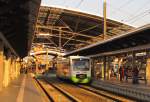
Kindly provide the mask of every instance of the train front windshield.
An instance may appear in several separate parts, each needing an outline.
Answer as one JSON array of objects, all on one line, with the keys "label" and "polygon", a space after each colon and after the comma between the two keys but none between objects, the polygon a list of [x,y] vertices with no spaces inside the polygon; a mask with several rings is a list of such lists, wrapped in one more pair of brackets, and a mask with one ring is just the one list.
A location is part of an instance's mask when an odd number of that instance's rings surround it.
[{"label": "train front windshield", "polygon": [[90,67],[89,62],[90,64],[89,59],[72,59],[72,64],[74,72],[75,71],[81,70],[79,71],[88,71]]}]

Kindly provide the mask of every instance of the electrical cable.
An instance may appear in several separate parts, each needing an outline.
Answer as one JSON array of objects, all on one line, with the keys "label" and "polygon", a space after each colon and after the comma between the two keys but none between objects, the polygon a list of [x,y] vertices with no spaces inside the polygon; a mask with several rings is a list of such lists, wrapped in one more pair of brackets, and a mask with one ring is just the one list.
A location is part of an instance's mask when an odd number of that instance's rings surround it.
[{"label": "electrical cable", "polygon": [[140,18],[138,18],[132,21],[131,23],[135,23],[135,22],[148,15],[150,15],[150,11],[145,14],[140,16]]},{"label": "electrical cable", "polygon": [[[150,9],[149,9],[145,11],[136,15],[133,13],[135,15],[131,15],[127,17],[126,16],[127,20],[126,21],[125,19],[121,21],[129,22],[133,23],[146,16],[149,15]],[[146,6],[150,4],[149,2],[150,2],[149,0],[148,0],[144,2],[146,3],[143,4],[144,6],[145,7],[141,6],[139,6],[141,7],[137,9],[136,12],[142,11],[142,10],[146,8],[143,8],[146,7],[148,7]],[[127,4],[131,3],[131,1],[129,0],[127,2],[122,5],[118,8],[114,8],[119,10],[116,10],[116,12],[121,11],[122,11],[121,8],[122,7],[126,5]],[[121,12],[122,13],[125,11]],[[131,0],[133,1],[135,0]],[[113,7],[112,6],[112,8],[113,8]],[[119,9],[119,8],[120,8],[121,9]],[[113,12],[113,14],[114,14],[114,13]],[[125,12],[125,14],[126,14],[126,13]],[[128,12],[128,14],[129,14],[129,13]]]},{"label": "electrical cable", "polygon": [[125,6],[127,6],[127,3],[129,6],[130,3],[134,1],[135,0],[128,0],[128,1],[124,3],[124,4],[119,6],[118,9],[120,9]]},{"label": "electrical cable", "polygon": [[126,20],[126,22],[131,22],[139,17],[143,16],[141,17],[143,17],[144,14],[150,12],[150,9],[149,9],[145,11],[140,13],[137,15],[136,15],[130,19]]},{"label": "electrical cable", "polygon": [[[144,7],[143,7],[143,6],[139,8],[134,12],[139,12],[143,10],[144,9],[146,8],[143,8],[145,7],[150,4],[149,2],[150,2],[149,0],[146,0],[148,1],[143,4],[144,6]],[[135,17],[137,16],[129,17],[128,15],[127,20],[124,21],[129,21],[133,19],[137,19]],[[140,17],[141,14],[142,13],[138,14]],[[125,17],[125,19],[126,19],[126,18]]]},{"label": "electrical cable", "polygon": [[108,5],[113,9],[114,9],[115,12],[111,13],[114,15],[116,11],[117,12],[119,12],[123,14],[123,13],[126,14],[131,15],[129,16],[133,16],[135,15],[131,14],[130,13],[120,9],[115,7],[112,7],[114,6],[109,3],[106,4]]},{"label": "electrical cable", "polygon": [[84,0],[82,0],[76,5],[76,9],[77,8],[81,5]]}]

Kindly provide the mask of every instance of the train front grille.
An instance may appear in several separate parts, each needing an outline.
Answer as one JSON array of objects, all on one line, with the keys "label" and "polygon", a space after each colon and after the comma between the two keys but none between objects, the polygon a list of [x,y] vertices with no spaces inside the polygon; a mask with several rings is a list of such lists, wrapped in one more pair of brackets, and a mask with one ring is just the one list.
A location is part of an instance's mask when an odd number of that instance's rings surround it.
[{"label": "train front grille", "polygon": [[78,74],[77,73],[76,78],[78,78],[82,79],[87,78],[87,75],[85,74]]}]

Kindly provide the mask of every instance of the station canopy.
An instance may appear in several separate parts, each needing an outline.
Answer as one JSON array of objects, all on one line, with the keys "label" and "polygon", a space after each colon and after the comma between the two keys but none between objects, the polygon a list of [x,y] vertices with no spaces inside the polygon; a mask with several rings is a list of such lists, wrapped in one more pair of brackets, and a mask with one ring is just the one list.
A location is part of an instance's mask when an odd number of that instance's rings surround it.
[{"label": "station canopy", "polygon": [[[45,6],[41,6],[39,10],[36,27],[35,35],[34,40],[32,46],[32,50],[34,50],[34,48],[40,45],[41,46],[42,44],[43,48],[56,51],[60,51],[60,48],[62,52],[68,52],[79,49],[86,46],[93,44],[97,42],[103,41],[103,17],[101,17],[85,13],[73,10],[70,10],[61,8],[49,7]],[[107,35],[105,35],[105,40],[110,38],[113,36],[120,35],[133,29],[134,29],[134,27],[118,22],[113,20],[107,19]]]},{"label": "station canopy", "polygon": [[72,51],[65,54],[65,56],[76,55],[81,55],[93,57],[110,55],[124,53],[136,51],[143,51],[143,50],[145,51],[150,48],[150,36],[149,38],[150,30],[150,24],[146,24],[148,25],[145,25],[141,27],[131,30],[133,31],[127,32],[121,35],[115,36],[107,40],[99,42],[96,43],[83,48]]},{"label": "station canopy", "polygon": [[5,49],[7,49],[7,48],[13,50],[12,52],[18,56],[23,57],[27,55],[29,50],[30,50],[35,27],[36,19],[38,11],[38,9],[40,6],[41,0],[0,0],[0,40],[3,40],[4,44],[5,42],[6,47]]}]

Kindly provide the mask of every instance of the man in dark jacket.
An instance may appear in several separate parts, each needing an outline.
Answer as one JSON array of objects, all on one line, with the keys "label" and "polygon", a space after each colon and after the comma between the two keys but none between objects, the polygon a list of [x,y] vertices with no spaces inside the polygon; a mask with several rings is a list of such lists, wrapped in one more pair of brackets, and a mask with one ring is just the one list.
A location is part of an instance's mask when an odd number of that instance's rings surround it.
[{"label": "man in dark jacket", "polygon": [[127,82],[128,80],[128,67],[125,67],[124,70],[125,81]]},{"label": "man in dark jacket", "polygon": [[138,84],[138,77],[139,71],[137,67],[133,68],[133,72],[132,70],[133,74],[133,84]]},{"label": "man in dark jacket", "polygon": [[122,70],[123,72],[123,68],[124,67],[120,66],[119,71],[120,77],[120,81],[122,81],[123,77]]}]

